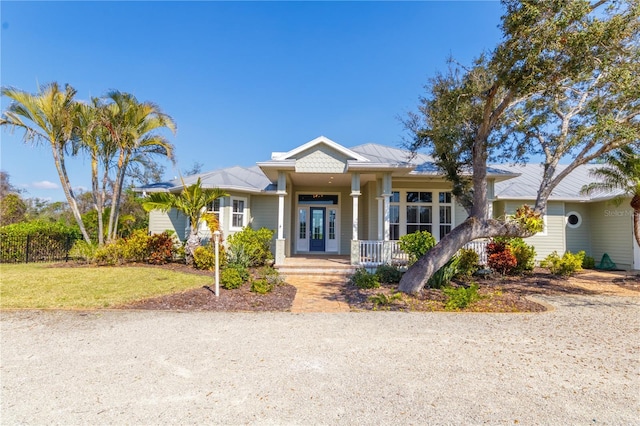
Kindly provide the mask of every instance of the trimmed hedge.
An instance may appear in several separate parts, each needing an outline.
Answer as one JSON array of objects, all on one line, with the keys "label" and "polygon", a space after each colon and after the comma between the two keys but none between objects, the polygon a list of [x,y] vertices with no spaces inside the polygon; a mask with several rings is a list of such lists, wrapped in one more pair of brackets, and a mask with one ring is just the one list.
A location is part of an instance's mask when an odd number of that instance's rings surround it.
[{"label": "trimmed hedge", "polygon": [[20,223],[0,227],[0,263],[59,261],[68,259],[69,253],[75,241],[81,238],[79,231],[75,228],[59,223],[39,221]]}]

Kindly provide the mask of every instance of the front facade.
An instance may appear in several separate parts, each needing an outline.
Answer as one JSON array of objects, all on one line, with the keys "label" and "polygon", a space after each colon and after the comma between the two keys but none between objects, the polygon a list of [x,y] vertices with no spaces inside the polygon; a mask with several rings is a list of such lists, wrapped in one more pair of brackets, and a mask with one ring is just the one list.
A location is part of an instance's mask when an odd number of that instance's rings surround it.
[{"label": "front facade", "polygon": [[[146,187],[144,191],[178,191],[200,178],[204,187],[218,187],[228,192],[229,196],[219,200],[208,209],[218,216],[223,235],[227,236],[250,224],[255,229],[265,227],[275,231],[273,246],[277,264],[282,264],[287,257],[298,255],[348,255],[355,266],[391,261],[401,257],[396,242],[400,236],[420,230],[428,230],[438,240],[467,218],[467,214],[451,194],[451,186],[437,170],[428,156],[420,154],[411,157],[407,151],[381,145],[369,144],[347,148],[325,137],[320,137],[284,153],[273,153],[271,159],[248,168],[235,167],[184,178],[184,183],[173,182]],[[515,171],[490,168],[488,178],[489,195],[496,216],[524,203],[504,197],[494,198],[494,187],[499,187],[518,177]],[[155,211],[150,213],[150,232],[175,231],[181,239],[186,238],[188,227],[187,219],[175,212],[163,213]],[[566,238],[567,234],[558,235],[557,229],[552,227],[556,218],[550,202],[548,235],[551,239]],[[566,243],[549,245],[561,252],[579,244],[579,232]],[[201,226],[201,237],[210,238],[207,226]],[[583,211],[583,205],[576,205],[576,211]],[[584,213],[584,217],[591,221],[590,213]]]}]

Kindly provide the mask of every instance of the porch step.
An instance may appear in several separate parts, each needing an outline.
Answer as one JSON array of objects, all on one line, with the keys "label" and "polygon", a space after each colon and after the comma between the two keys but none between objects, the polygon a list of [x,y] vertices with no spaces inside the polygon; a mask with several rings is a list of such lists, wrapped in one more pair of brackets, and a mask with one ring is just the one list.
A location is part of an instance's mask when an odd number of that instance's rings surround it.
[{"label": "porch step", "polygon": [[351,275],[356,271],[356,266],[349,264],[349,258],[345,256],[325,256],[305,257],[297,256],[295,257],[286,258],[283,264],[274,266],[281,274],[286,275],[331,276],[338,276],[345,277]]}]

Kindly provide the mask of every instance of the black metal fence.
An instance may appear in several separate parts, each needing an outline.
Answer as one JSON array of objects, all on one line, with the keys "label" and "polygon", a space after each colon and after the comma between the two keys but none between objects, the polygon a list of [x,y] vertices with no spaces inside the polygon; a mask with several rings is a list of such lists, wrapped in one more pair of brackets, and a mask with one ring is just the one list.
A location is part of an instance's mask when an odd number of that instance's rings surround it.
[{"label": "black metal fence", "polygon": [[68,261],[70,251],[77,238],[66,235],[61,236],[59,235],[54,236],[34,234],[35,235],[17,236],[8,236],[4,235],[0,237],[0,263],[18,263],[41,262]]}]

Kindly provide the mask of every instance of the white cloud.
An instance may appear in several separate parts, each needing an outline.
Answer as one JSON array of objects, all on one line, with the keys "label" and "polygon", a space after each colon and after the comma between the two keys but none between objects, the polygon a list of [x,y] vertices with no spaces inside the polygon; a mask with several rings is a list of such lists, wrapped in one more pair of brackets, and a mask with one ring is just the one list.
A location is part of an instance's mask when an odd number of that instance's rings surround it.
[{"label": "white cloud", "polygon": [[48,189],[54,190],[59,188],[57,184],[49,181],[43,180],[45,181],[33,182],[30,186],[37,189],[43,189],[50,190]]}]

